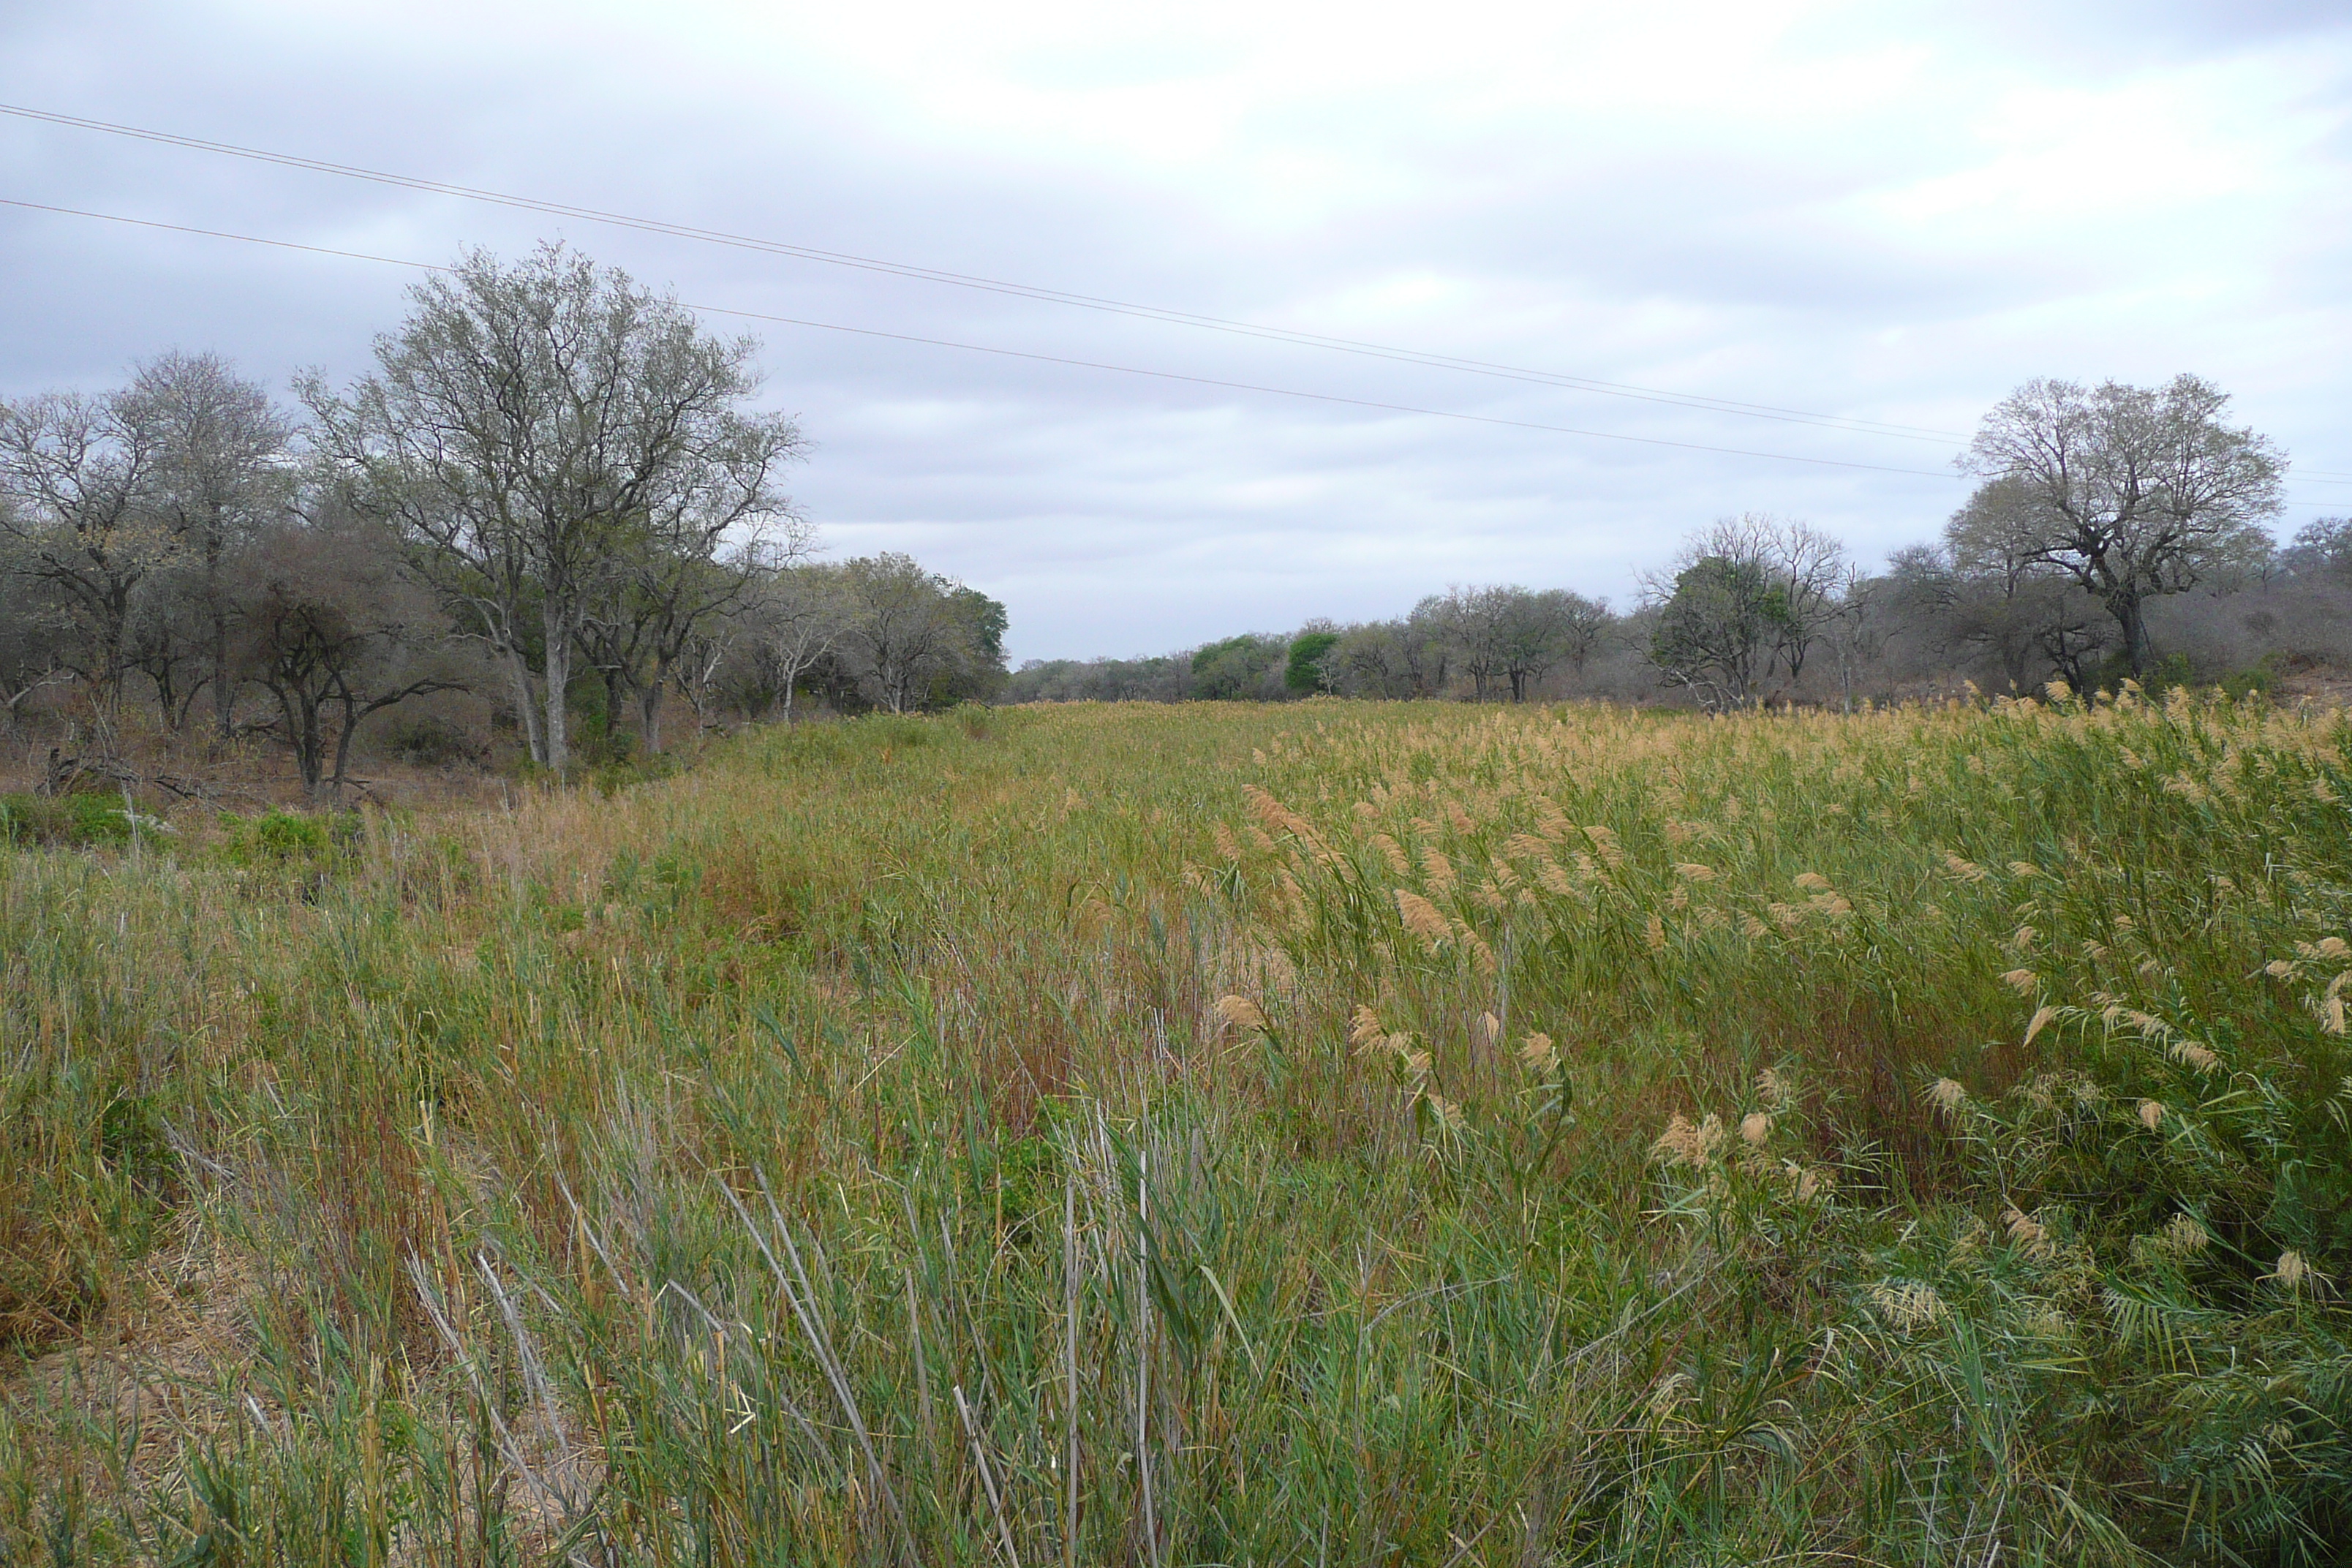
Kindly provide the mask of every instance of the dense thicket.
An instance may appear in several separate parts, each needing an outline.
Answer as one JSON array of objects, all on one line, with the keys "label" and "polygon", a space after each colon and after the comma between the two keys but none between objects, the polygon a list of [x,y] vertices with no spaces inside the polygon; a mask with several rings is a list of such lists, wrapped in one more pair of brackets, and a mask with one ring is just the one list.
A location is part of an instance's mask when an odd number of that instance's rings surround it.
[{"label": "dense thicket", "polygon": [[[992,695],[1003,672],[1003,606],[898,554],[821,565],[809,561],[812,532],[777,483],[806,445],[792,420],[754,410],[753,341],[714,338],[677,301],[551,246],[512,266],[478,252],[412,292],[409,318],[376,343],[376,370],[341,391],[305,377],[299,418],[215,355],[164,354],[104,395],[51,394],[0,405],[0,709],[12,725],[46,710],[74,767],[120,774],[124,723],[182,738],[201,702],[207,742],[266,735],[283,744],[312,793],[340,790],[364,721],[435,694],[467,694],[478,726],[511,731],[517,754],[556,773],[628,747],[663,748],[665,698],[682,694],[699,725],[792,710],[794,689],[815,689],[836,709],[908,710]],[[411,726],[450,750],[481,754],[488,742],[442,713]]]}]

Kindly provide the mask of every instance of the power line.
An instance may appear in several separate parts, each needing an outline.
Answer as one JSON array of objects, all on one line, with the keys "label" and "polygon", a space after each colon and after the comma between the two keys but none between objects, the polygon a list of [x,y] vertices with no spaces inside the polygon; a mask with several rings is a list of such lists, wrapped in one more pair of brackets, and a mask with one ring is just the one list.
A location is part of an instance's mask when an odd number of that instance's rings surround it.
[{"label": "power line", "polygon": [[[1374,410],[1679,449],[1852,469],[1949,479],[1956,474],[1578,428],[1451,410],[1444,410],[997,347],[738,309],[681,301],[687,308],[703,312],[1066,366],[1135,375],[1222,389],[1255,393]],[[190,235],[262,245],[272,247],[440,272],[454,270],[441,265],[237,233],[0,197],[0,205]]]},{"label": "power line", "polygon": [[788,243],[498,192],[11,104],[0,104],[0,112],[23,119],[565,217],[1036,300],[1391,361],[1741,416],[1809,425],[1896,438],[1940,443],[1967,438],[1958,433],[1695,395],[1424,352],[1362,340],[1340,338]]}]

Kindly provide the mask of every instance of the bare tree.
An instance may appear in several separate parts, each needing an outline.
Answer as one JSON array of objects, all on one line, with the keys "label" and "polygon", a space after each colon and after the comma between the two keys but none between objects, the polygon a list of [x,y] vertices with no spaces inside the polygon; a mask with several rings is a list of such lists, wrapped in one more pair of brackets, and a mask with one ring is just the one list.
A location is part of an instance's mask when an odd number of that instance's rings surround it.
[{"label": "bare tree", "polygon": [[1335,688],[1345,694],[1402,700],[1434,695],[1444,656],[1426,624],[1404,619],[1362,624],[1345,629],[1326,658],[1326,669],[1333,674]]},{"label": "bare tree", "polygon": [[1857,578],[1843,542],[1801,521],[1756,518],[1764,533],[1764,563],[1783,594],[1787,618],[1778,651],[1792,685],[1799,680],[1811,648],[1825,637],[1832,637],[1846,617],[1845,597]]},{"label": "bare tree", "polygon": [[2151,597],[2185,591],[2213,572],[2246,563],[2271,548],[2262,522],[2282,510],[2285,458],[2268,438],[2222,422],[2230,398],[2211,384],[2184,374],[2161,388],[2139,388],[2107,381],[2094,388],[2053,379],[2029,381],[1986,416],[1962,464],[1968,470],[2011,489],[2009,501],[2031,558],[2062,570],[2103,603],[2121,631],[2124,652],[2136,674],[2145,672],[2149,652],[2144,606]]},{"label": "bare tree", "polygon": [[1509,656],[1507,641],[1507,590],[1452,585],[1443,595],[1425,597],[1412,611],[1412,620],[1442,642],[1453,662],[1471,676],[1474,699],[1484,701],[1497,680],[1507,679]]},{"label": "bare tree", "polygon": [[908,555],[887,553],[846,562],[842,570],[850,607],[839,645],[852,658],[855,672],[877,703],[895,713],[920,707],[932,683],[971,655],[973,628],[952,596],[956,584],[924,569]]},{"label": "bare tree", "polygon": [[1953,584],[1946,605],[1948,624],[1958,641],[1992,654],[2011,690],[2028,690],[2040,683],[2042,669],[2054,669],[2072,685],[2084,686],[2090,661],[2105,654],[2114,640],[2103,628],[2104,606],[2070,573],[2051,563],[2042,552],[2031,494],[2014,479],[2000,479],[1982,485],[1947,524],[1945,554]]},{"label": "bare tree", "polygon": [[351,745],[365,719],[415,696],[464,687],[462,675],[436,652],[446,641],[446,620],[433,596],[405,573],[399,540],[379,523],[331,515],[319,521],[287,521],[266,528],[247,548],[236,656],[240,673],[269,691],[279,708],[279,738],[293,753],[304,787],[312,795],[339,795],[346,783]]},{"label": "bare tree", "polygon": [[141,661],[156,679],[169,726],[176,730],[184,707],[175,710],[168,689],[176,683],[175,662],[202,660],[202,672],[184,695],[186,702],[209,689],[216,734],[226,739],[233,732],[236,684],[228,673],[235,586],[227,580],[228,563],[240,544],[282,515],[290,502],[295,474],[289,454],[295,425],[259,384],[241,379],[218,355],[171,352],[143,363],[120,399],[123,417],[141,426],[153,449],[151,505],[178,546],[169,590],[146,611]]},{"label": "bare tree", "polygon": [[1839,614],[1839,596],[1850,573],[1847,553],[1842,542],[1803,522],[1760,512],[1748,512],[1719,520],[1687,538],[1664,571],[1644,577],[1645,589],[1654,605],[1670,601],[1683,574],[1703,560],[1720,560],[1751,569],[1763,584],[1778,589],[1780,597],[1770,651],[1759,675],[1768,678],[1774,668],[1785,668],[1791,685],[1800,679],[1810,650],[1827,633]]},{"label": "bare tree", "polygon": [[747,661],[768,711],[779,709],[785,722],[793,721],[796,689],[803,677],[837,648],[847,633],[855,609],[851,586],[841,566],[803,563],[763,574],[744,613],[739,618]]},{"label": "bare tree", "polygon": [[126,417],[121,397],[49,393],[16,403],[0,402],[0,521],[9,573],[52,605],[69,633],[58,645],[62,662],[92,689],[100,716],[110,723],[119,706],[126,665],[126,641],[139,586],[177,552],[179,540],[152,502],[158,456],[156,433],[141,421]]},{"label": "bare tree", "polygon": [[1893,632],[1891,611],[1899,601],[1885,580],[1864,576],[1858,568],[1848,566],[1839,592],[1828,602],[1833,606],[1822,633],[1837,659],[1843,710],[1853,711],[1856,682],[1864,668],[1879,660]]},{"label": "bare tree", "polygon": [[561,773],[569,763],[566,701],[572,658],[592,612],[646,540],[716,539],[733,526],[783,512],[772,477],[803,443],[789,418],[744,411],[757,386],[753,339],[709,337],[688,308],[556,245],[509,268],[480,250],[412,290],[408,321],[375,344],[379,371],[338,397],[314,374],[300,384],[319,426],[318,442],[360,508],[397,523],[417,543],[441,593],[506,668],[533,758]]},{"label": "bare tree", "polygon": [[2277,552],[2276,564],[2280,574],[2289,579],[2323,584],[2334,586],[2352,586],[2352,517],[2318,518],[2297,531],[2291,544]]},{"label": "bare tree", "polygon": [[1516,584],[1486,590],[1496,621],[1495,638],[1513,702],[1526,701],[1551,668],[1566,658],[1567,608],[1562,591],[1536,592]]},{"label": "bare tree", "polygon": [[39,584],[25,584],[23,592],[11,593],[5,613],[0,613],[0,710],[10,730],[16,728],[20,709],[33,695],[67,679],[58,642],[58,622],[44,613],[43,595]]},{"label": "bare tree", "polygon": [[[814,542],[813,530],[781,497],[771,511],[750,519],[698,513],[680,514],[665,531],[641,531],[619,546],[620,561],[604,595],[583,616],[590,658],[606,676],[608,720],[617,715],[622,690],[633,695],[647,750],[661,751],[660,704],[672,678],[709,643],[713,626],[751,612],[763,580],[804,557]],[[778,454],[779,466],[805,449],[796,427],[790,429],[791,450]],[[730,527],[740,534],[732,551],[724,548]]]},{"label": "bare tree", "polygon": [[208,603],[199,596],[202,585],[183,557],[148,574],[134,594],[123,639],[123,666],[147,677],[164,731],[175,734],[181,731],[190,708],[210,682],[205,621]]},{"label": "bare tree", "polygon": [[1559,591],[1561,622],[1561,647],[1563,655],[1580,679],[1591,658],[1606,644],[1617,623],[1607,598],[1592,599],[1570,591]]}]

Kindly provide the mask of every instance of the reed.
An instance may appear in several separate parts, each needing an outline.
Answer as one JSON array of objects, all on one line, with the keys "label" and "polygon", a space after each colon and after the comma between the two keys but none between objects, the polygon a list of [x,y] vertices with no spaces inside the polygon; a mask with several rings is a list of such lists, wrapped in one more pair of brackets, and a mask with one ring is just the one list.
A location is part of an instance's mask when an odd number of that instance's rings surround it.
[{"label": "reed", "polygon": [[2337,714],[2125,697],[1712,720],[1599,708],[1080,706],[954,720],[877,719],[745,735],[678,776],[613,795],[530,794],[505,811],[382,816],[258,854],[253,832],[191,819],[140,846],[0,849],[0,1562],[185,1563],[1028,1563],[2328,1561],[2352,1530],[2352,1158],[2351,730]]}]

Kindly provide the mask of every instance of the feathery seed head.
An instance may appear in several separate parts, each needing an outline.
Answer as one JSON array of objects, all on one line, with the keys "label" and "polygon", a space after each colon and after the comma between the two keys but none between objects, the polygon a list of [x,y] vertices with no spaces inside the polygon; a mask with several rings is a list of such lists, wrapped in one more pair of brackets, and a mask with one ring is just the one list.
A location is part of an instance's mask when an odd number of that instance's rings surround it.
[{"label": "feathery seed head", "polygon": [[1931,1085],[1928,1097],[1932,1105],[1938,1112],[1948,1115],[1954,1113],[1965,1103],[1969,1097],[1965,1086],[1948,1078],[1939,1078]]},{"label": "feathery seed head", "polygon": [[1870,1290],[1872,1304],[1893,1326],[1906,1332],[1937,1322],[1947,1314],[1947,1305],[1932,1287],[1922,1283],[1884,1281],[1874,1284]]},{"label": "feathery seed head", "polygon": [[2024,1248],[2029,1257],[2038,1259],[2046,1258],[2055,1253],[2055,1245],[2045,1224],[2012,1206],[2004,1212],[2003,1219],[2011,1242]]},{"label": "feathery seed head", "polygon": [[2220,1066],[2220,1059],[2216,1053],[2201,1044],[2189,1040],[2177,1040],[2170,1047],[2168,1054],[2179,1062],[2199,1072],[2210,1072]]},{"label": "feathery seed head", "polygon": [[1215,1003],[1215,1011],[1229,1024],[1238,1030],[1245,1032],[1264,1033],[1267,1031],[1267,1022],[1261,1009],[1254,1002],[1236,994],[1227,994]]},{"label": "feathery seed head", "polygon": [[1653,1157],[1673,1165],[1703,1168],[1711,1163],[1716,1152],[1725,1141],[1725,1131],[1718,1117],[1710,1113],[1697,1125],[1677,1111],[1653,1146]]},{"label": "feathery seed head", "polygon": [[2274,1280],[2290,1292],[2301,1291],[2308,1283],[2315,1288],[2326,1280],[2313,1268],[2301,1252],[2295,1248],[2282,1251],[2273,1272],[2264,1277]]},{"label": "feathery seed head", "polygon": [[2198,1220],[2186,1214],[2176,1214],[2168,1222],[2160,1235],[2159,1245],[2173,1256],[2185,1257],[2196,1255],[2205,1250],[2210,1240],[2210,1233]]},{"label": "feathery seed head", "polygon": [[1404,889],[1397,889],[1394,895],[1403,927],[1433,949],[1451,936],[1453,930],[1444,916],[1429,900]]}]

